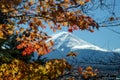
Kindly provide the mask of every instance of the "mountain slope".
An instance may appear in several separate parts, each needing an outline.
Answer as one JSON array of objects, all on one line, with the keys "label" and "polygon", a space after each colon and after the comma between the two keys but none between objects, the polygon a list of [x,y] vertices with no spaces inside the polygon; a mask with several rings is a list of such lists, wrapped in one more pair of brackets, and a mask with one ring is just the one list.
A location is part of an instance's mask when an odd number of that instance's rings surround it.
[{"label": "mountain slope", "polygon": [[78,38],[72,34],[67,32],[62,32],[60,33],[59,33],[55,35],[51,36],[53,37],[50,39],[55,41],[55,48],[59,48],[59,47],[64,45],[65,46],[69,47],[74,50],[75,49],[91,49],[96,50],[107,51],[107,50],[100,48],[87,42],[83,40]]},{"label": "mountain slope", "polygon": [[116,48],[118,49],[112,50],[115,52],[120,53],[120,48]]},{"label": "mountain slope", "polygon": [[[51,39],[49,40],[53,40],[55,43],[54,47],[55,49],[55,50],[48,54],[43,56],[44,57],[48,57],[49,59],[60,58],[65,58],[69,61],[77,61],[83,63],[106,63],[104,64],[109,63],[117,63],[118,61],[119,60],[115,60],[115,56],[114,55],[115,53],[111,52],[105,49],[103,49],[99,47],[89,43],[83,40],[78,38],[72,34],[67,32],[63,32],[53,35]],[[77,54],[77,56],[73,58],[74,57],[67,57],[65,56],[69,53],[67,52],[72,52],[70,51],[78,53]],[[116,55],[117,54],[118,54],[117,52]]]}]

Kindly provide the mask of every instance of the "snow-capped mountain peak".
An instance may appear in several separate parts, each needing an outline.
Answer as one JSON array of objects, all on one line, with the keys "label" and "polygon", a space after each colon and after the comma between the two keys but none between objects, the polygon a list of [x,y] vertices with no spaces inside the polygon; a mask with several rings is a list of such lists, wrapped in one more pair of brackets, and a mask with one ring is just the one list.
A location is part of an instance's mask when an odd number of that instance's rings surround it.
[{"label": "snow-capped mountain peak", "polygon": [[71,49],[71,50],[80,49],[90,49],[97,50],[108,51],[106,50],[96,46],[81,39],[80,39],[71,33],[67,32],[61,32],[59,33],[51,36],[53,37],[50,39],[54,40],[55,44],[55,48],[59,48],[64,45],[65,46],[72,48]]},{"label": "snow-capped mountain peak", "polygon": [[[104,63],[102,64],[116,63],[120,62],[119,59],[119,57],[118,58],[118,60],[116,56],[116,55],[120,57],[120,54],[116,53],[115,54],[112,50],[111,52],[105,49],[103,49],[99,47],[85,41],[77,37],[70,33],[66,32],[63,32],[59,33],[51,36],[53,37],[49,39],[52,40],[55,42],[54,48],[56,48],[51,52],[50,53],[43,56],[42,56],[43,58],[46,57],[49,59],[64,58],[66,58],[69,62],[73,63],[75,63],[70,60],[74,60],[72,61],[76,60],[80,63],[101,63],[99,64]],[[69,57],[67,57],[67,56],[69,52],[73,52],[77,53],[77,56],[75,58]]]}]

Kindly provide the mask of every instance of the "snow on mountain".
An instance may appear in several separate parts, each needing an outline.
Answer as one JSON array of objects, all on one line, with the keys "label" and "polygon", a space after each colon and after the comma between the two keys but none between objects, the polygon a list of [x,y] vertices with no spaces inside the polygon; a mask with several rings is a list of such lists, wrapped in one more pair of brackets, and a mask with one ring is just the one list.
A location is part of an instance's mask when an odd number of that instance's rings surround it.
[{"label": "snow on mountain", "polygon": [[[115,59],[115,55],[116,53],[111,52],[107,50],[94,45],[83,40],[78,38],[72,34],[67,32],[63,32],[59,33],[51,36],[53,37],[49,40],[53,40],[55,43],[54,48],[56,49],[54,50],[50,53],[43,56],[43,57],[47,57],[48,59],[61,58],[65,58],[70,61],[70,60],[75,61],[77,61],[83,63],[116,63],[119,61]],[[77,56],[75,57],[67,57],[65,56],[69,53],[67,52],[72,52],[70,51],[78,53],[77,54]]]},{"label": "snow on mountain", "polygon": [[67,45],[66,46],[71,48],[72,50],[79,49],[89,49],[96,50],[107,51],[107,50],[100,48],[87,42],[83,40],[78,38],[72,34],[68,32],[63,32],[53,35],[53,37],[51,39],[55,41],[56,44],[55,47],[58,48],[63,45]]},{"label": "snow on mountain", "polygon": [[112,51],[116,52],[120,53],[120,48],[118,48]]}]

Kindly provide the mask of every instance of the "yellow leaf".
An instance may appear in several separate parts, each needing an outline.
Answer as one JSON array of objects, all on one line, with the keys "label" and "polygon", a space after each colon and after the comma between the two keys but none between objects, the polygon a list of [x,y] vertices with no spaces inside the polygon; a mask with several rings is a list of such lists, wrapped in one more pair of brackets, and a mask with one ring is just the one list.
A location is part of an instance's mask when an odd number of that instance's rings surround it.
[{"label": "yellow leaf", "polygon": [[42,21],[40,20],[36,23],[38,26],[42,26]]},{"label": "yellow leaf", "polygon": [[19,12],[16,10],[14,10],[13,13],[16,14]]},{"label": "yellow leaf", "polygon": [[20,28],[20,29],[21,34],[24,30],[24,28]]},{"label": "yellow leaf", "polygon": [[29,6],[25,6],[23,7],[27,10],[29,10]]},{"label": "yellow leaf", "polygon": [[71,0],[64,0],[65,3],[67,3]]},{"label": "yellow leaf", "polygon": [[48,25],[51,25],[52,23],[53,22],[48,22]]},{"label": "yellow leaf", "polygon": [[8,10],[12,11],[16,9],[15,8],[11,8]]},{"label": "yellow leaf", "polygon": [[3,4],[1,4],[1,8],[5,8],[5,5]]},{"label": "yellow leaf", "polygon": [[90,66],[88,66],[87,68],[86,66],[86,71],[92,71],[94,69]]},{"label": "yellow leaf", "polygon": [[33,0],[29,2],[28,3],[29,7],[30,6],[34,4]]},{"label": "yellow leaf", "polygon": [[68,22],[63,22],[63,26],[68,26]]},{"label": "yellow leaf", "polygon": [[7,13],[8,11],[8,9],[3,9],[2,11],[3,13]]},{"label": "yellow leaf", "polygon": [[17,29],[15,32],[18,36],[19,32]]},{"label": "yellow leaf", "polygon": [[8,30],[7,34],[10,35],[14,34],[13,33],[13,31],[12,30]]},{"label": "yellow leaf", "polygon": [[85,2],[84,1],[80,1],[80,3],[79,3],[81,6],[85,4]]},{"label": "yellow leaf", "polygon": [[4,37],[3,38],[4,34],[1,30],[0,32],[0,38],[3,39]]},{"label": "yellow leaf", "polygon": [[18,38],[15,39],[18,41],[22,40],[18,37]]},{"label": "yellow leaf", "polygon": [[70,52],[65,56],[69,56],[76,57],[78,55],[74,52]]}]

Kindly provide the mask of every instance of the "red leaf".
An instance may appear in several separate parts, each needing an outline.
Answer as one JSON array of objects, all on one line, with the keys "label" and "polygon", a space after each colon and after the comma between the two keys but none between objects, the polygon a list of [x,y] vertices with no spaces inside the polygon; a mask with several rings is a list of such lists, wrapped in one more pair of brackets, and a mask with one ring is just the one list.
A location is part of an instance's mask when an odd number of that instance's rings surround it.
[{"label": "red leaf", "polygon": [[78,71],[81,75],[82,73],[83,68],[81,67],[80,68],[79,66]]},{"label": "red leaf", "polygon": [[90,30],[88,31],[93,32],[95,31],[90,29]]},{"label": "red leaf", "polygon": [[68,30],[68,32],[73,32],[73,31],[72,27],[69,27]]}]

